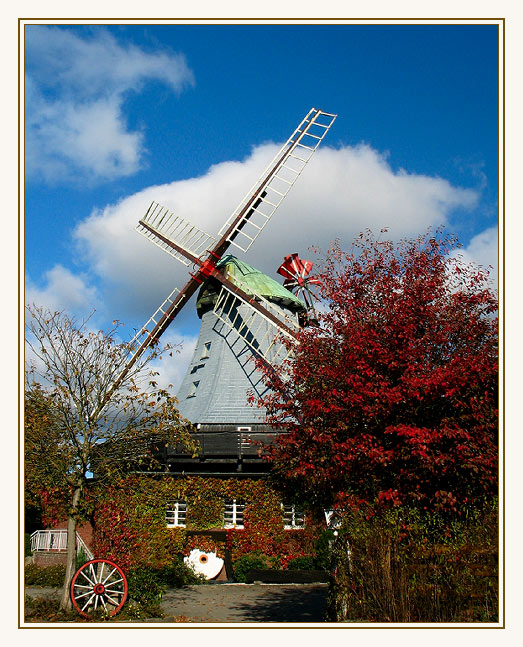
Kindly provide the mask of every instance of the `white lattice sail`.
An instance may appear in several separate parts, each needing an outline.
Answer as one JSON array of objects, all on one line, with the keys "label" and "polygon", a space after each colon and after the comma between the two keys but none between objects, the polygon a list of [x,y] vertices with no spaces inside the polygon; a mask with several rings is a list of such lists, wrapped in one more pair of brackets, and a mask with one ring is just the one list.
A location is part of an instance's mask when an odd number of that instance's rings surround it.
[{"label": "white lattice sail", "polygon": [[[169,317],[170,311],[176,297],[181,292],[175,288],[135,336],[130,343],[131,352],[130,353],[130,358],[134,357],[138,351],[141,353],[156,340],[169,325],[171,321]],[[159,326],[153,338],[152,333],[159,324]]]},{"label": "white lattice sail", "polygon": [[[272,364],[278,364],[284,361],[292,352],[292,347],[288,347],[281,335],[285,336],[289,341],[294,339],[292,332],[298,332],[299,326],[295,318],[288,315],[280,308],[259,295],[256,296],[256,301],[279,320],[280,325],[256,309],[249,303],[222,285],[215,303],[213,311],[217,317],[228,329],[234,333],[246,343],[256,356],[262,357]],[[249,287],[240,285],[246,292]],[[239,282],[235,276],[235,283]]]},{"label": "white lattice sail", "polygon": [[212,247],[217,240],[211,235],[206,233],[190,223],[177,216],[166,208],[153,201],[144,216],[136,227],[137,231],[146,237],[163,250],[187,266],[191,263],[191,260],[175,249],[174,245],[186,251],[189,255],[198,258]]},{"label": "white lattice sail", "polygon": [[337,116],[312,108],[266,169],[221,229],[218,235],[223,236],[239,216],[244,213],[227,237],[229,242],[246,253],[270,219],[301,173],[332,125]]}]

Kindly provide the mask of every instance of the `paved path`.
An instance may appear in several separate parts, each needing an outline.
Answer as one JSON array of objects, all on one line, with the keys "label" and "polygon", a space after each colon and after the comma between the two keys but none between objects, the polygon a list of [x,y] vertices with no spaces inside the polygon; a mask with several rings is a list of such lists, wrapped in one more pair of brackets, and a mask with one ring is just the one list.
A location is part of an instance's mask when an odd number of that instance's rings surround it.
[{"label": "paved path", "polygon": [[[287,584],[283,585],[271,584],[208,584],[206,585],[190,586],[179,589],[169,588],[164,594],[161,605],[165,618],[145,621],[168,623],[183,615],[191,623],[323,623],[326,608],[327,584]],[[25,593],[33,597],[59,597],[61,590],[47,587],[26,587]]]},{"label": "paved path", "polygon": [[323,623],[326,608],[327,584],[290,584],[286,585],[256,584],[209,584],[207,585],[191,586],[180,589],[170,589],[163,595],[162,608],[166,617],[163,621],[167,622],[175,616],[185,616],[189,622],[210,623]]}]

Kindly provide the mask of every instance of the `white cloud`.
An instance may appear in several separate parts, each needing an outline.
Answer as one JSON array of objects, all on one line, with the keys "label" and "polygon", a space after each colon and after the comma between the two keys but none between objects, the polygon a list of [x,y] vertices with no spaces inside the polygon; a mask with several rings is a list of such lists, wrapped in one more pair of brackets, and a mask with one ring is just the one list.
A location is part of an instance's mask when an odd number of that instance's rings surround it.
[{"label": "white cloud", "polygon": [[66,310],[79,316],[88,316],[93,310],[93,306],[98,300],[96,289],[90,285],[86,275],[76,275],[66,268],[58,264],[44,274],[44,287],[38,287],[30,280],[26,280],[25,303],[41,306],[52,311],[59,311]]},{"label": "white cloud", "polygon": [[160,387],[167,389],[172,385],[170,390],[171,394],[176,394],[180,386],[195,349],[197,340],[197,336],[179,335],[172,326],[162,337],[162,345],[173,345],[172,358],[167,352],[161,357],[163,358],[152,361],[150,367],[153,370],[158,371],[159,375],[157,380]]},{"label": "white cloud", "polygon": [[457,251],[455,255],[459,255],[465,263],[473,263],[480,266],[489,272],[490,278],[494,287],[497,287],[498,275],[498,231],[497,227],[491,227],[473,237],[467,246]]},{"label": "white cloud", "polygon": [[[376,231],[387,226],[392,237],[415,236],[429,227],[447,223],[449,215],[454,208],[473,208],[478,197],[475,191],[453,187],[447,180],[393,171],[384,156],[367,146],[320,150],[244,259],[269,274],[274,274],[286,254],[294,252],[309,258],[311,244],[326,249],[334,238],[340,238],[342,245],[348,245],[359,232],[368,227]],[[244,162],[226,162],[214,166],[202,177],[151,187],[93,214],[76,228],[74,235],[93,270],[106,281],[106,288],[115,309],[127,316],[131,311],[147,318],[175,286],[181,287],[189,277],[187,269],[136,232],[135,227],[153,199],[214,236],[278,149],[275,145],[268,144],[256,148]],[[231,253],[243,254],[231,247]]]},{"label": "white cloud", "polygon": [[109,180],[134,173],[140,168],[144,149],[144,133],[128,131],[122,107],[123,101],[129,91],[139,91],[147,81],[157,80],[176,93],[194,82],[192,73],[182,55],[169,52],[148,53],[132,45],[121,46],[108,31],[99,28],[89,36],[82,36],[77,32],[44,25],[27,26],[26,47],[26,168],[28,176],[38,176],[49,182],[69,180]]}]

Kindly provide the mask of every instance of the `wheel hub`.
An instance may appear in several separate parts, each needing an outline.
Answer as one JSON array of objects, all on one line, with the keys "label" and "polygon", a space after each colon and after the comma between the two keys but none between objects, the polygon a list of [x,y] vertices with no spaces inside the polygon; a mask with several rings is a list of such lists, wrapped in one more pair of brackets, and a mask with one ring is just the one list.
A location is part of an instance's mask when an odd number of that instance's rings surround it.
[{"label": "wheel hub", "polygon": [[97,595],[101,595],[105,592],[105,588],[104,584],[100,583],[97,583],[94,588],[94,593]]}]

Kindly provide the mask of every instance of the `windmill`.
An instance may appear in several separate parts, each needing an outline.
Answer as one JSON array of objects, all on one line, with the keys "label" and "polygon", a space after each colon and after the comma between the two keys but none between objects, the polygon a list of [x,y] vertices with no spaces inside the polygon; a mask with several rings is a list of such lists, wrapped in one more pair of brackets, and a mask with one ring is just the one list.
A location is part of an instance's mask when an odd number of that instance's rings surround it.
[{"label": "windmill", "polygon": [[[309,261],[301,262],[295,254],[287,265],[285,278],[289,287],[307,295],[305,305],[287,289],[226,252],[232,246],[246,253],[258,237],[298,178],[334,122],[337,115],[313,108],[307,114],[248,193],[225,223],[216,238],[202,231],[154,201],[136,227],[138,232],[189,268],[190,277],[181,290],[175,288],[131,341],[127,363],[91,417],[96,420],[113,392],[119,387],[144,352],[154,346],[191,297],[200,289],[197,307],[202,308],[202,325],[195,355],[180,390],[185,392],[179,408],[181,415],[191,420],[192,389],[199,385],[198,371],[208,363],[206,330],[212,330],[222,349],[218,354],[222,358],[228,347],[246,376],[250,377],[254,369],[242,348],[238,353],[234,348],[239,340],[255,355],[271,363],[281,362],[287,352],[285,343],[277,341],[281,335],[293,339],[300,327],[310,318],[312,302],[307,301],[309,293],[306,278],[310,271]],[[80,567],[71,584],[71,597],[76,608],[85,615],[99,604],[111,604],[112,616],[120,610],[127,596],[126,577],[118,566],[108,560],[96,559]],[[252,453],[251,426],[237,426],[234,433],[199,434],[203,453],[193,465],[199,465],[203,454],[211,454],[216,466],[234,462],[237,471],[242,471],[243,456]],[[189,557],[205,569],[220,569],[222,565],[215,554],[193,551]],[[185,474],[189,464],[186,456],[178,455]],[[229,391],[239,392],[231,378],[227,373]],[[238,510],[235,506],[232,512],[235,519]],[[219,428],[228,433],[227,424]],[[106,587],[110,577],[111,588]],[[235,376],[243,373],[237,369]],[[215,375],[215,382],[221,379]]]},{"label": "windmill", "polygon": [[[215,313],[226,325],[235,330],[248,343],[253,339],[252,330],[261,325],[268,326],[266,347],[261,349],[259,343],[252,349],[269,361],[276,361],[279,354],[273,347],[271,338],[278,332],[290,338],[295,336],[298,326],[275,305],[242,283],[241,278],[233,281],[218,266],[231,245],[246,253],[258,237],[298,178],[338,116],[312,107],[266,169],[220,230],[218,239],[202,231],[155,202],[151,204],[145,215],[138,223],[137,230],[164,251],[191,268],[189,281],[179,290],[175,288],[136,335],[131,344],[132,349],[127,363],[113,385],[113,390],[118,387],[134,364],[145,351],[156,343],[194,293],[209,279],[215,279],[222,287],[215,308]],[[249,320],[242,325],[233,319],[239,302],[249,314]]]}]

